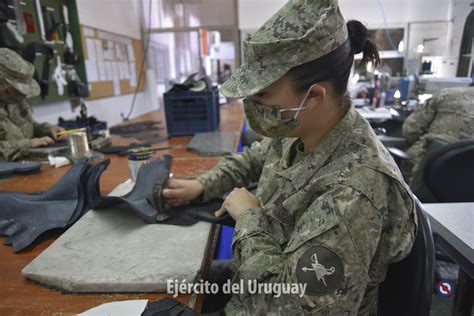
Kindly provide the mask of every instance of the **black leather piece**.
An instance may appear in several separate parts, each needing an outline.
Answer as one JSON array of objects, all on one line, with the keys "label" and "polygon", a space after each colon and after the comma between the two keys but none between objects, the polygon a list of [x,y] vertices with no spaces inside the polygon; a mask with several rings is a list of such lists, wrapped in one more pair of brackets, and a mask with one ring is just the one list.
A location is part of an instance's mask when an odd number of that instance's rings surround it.
[{"label": "black leather piece", "polygon": [[99,177],[109,164],[109,159],[94,165],[90,164],[88,160],[80,160],[55,184],[45,192],[33,194],[18,192],[0,192],[0,204],[2,208],[0,212],[0,234],[8,236],[3,243],[12,245],[15,252],[22,250],[31,244],[43,233],[53,229],[69,227],[86,212],[90,209],[93,202],[100,193],[99,188]]},{"label": "black leather piece", "polygon": [[[235,271],[231,264],[229,260],[213,259],[210,264],[207,281],[211,284],[218,284],[218,292],[206,293],[204,296],[201,312],[204,315],[216,315],[215,313],[222,312],[225,308],[226,304],[231,300],[232,294],[224,291],[224,285],[234,278]],[[268,272],[267,270],[264,274]]]},{"label": "black leather piece", "polygon": [[142,165],[139,171],[135,185],[129,193],[123,196],[101,196],[94,205],[94,209],[101,209],[110,207],[121,204],[126,204],[143,220],[148,223],[157,223],[186,226],[192,225],[200,220],[215,223],[224,224],[230,226],[235,226],[235,223],[228,213],[221,217],[215,217],[213,213],[221,207],[223,200],[217,199],[204,203],[194,203],[177,207],[172,207],[166,204],[164,199],[161,194],[161,190],[166,186],[169,176],[172,156],[165,155],[163,159],[156,159],[146,164]]},{"label": "black leather piece", "polygon": [[12,243],[15,252],[22,250],[29,245],[44,232],[56,228],[65,228],[79,203],[79,197],[80,175],[84,172],[87,167],[87,161],[80,161],[67,173],[49,190],[40,194],[28,194],[15,192],[11,193],[7,192],[0,193],[0,205],[3,206],[0,215],[0,234],[9,236],[6,241],[7,244]]},{"label": "black leather piece", "polygon": [[0,177],[8,175],[19,174],[25,174],[30,173],[39,172],[41,168],[41,164],[38,162],[30,162],[26,163],[16,162],[0,162]]},{"label": "black leather piece", "polygon": [[121,197],[111,196],[100,196],[94,206],[94,209],[100,209],[124,203],[128,204],[136,214],[146,222],[153,223],[157,221],[157,217],[159,214],[158,207],[155,203],[154,196],[155,185],[163,185],[168,181],[171,162],[171,156],[165,155],[163,160],[161,159],[155,159],[141,166],[137,178],[136,182],[132,190],[127,194]]},{"label": "black leather piece", "polygon": [[195,205],[191,204],[183,207],[174,208],[169,210],[169,213],[182,212],[187,215],[198,220],[234,227],[235,225],[235,220],[227,213],[220,217],[216,217],[213,213],[222,207],[223,199],[215,199],[204,205]]},{"label": "black leather piece", "polygon": [[72,225],[74,223],[86,213],[90,209],[91,209],[95,201],[100,195],[100,187],[99,182],[101,174],[105,171],[110,163],[110,159],[106,159],[97,164],[88,166],[88,167],[81,176],[80,186],[79,187],[79,204],[69,221],[68,225]]},{"label": "black leather piece", "polygon": [[110,159],[106,159],[95,165],[87,182],[87,194],[88,204],[89,208],[92,208],[95,202],[100,196],[100,178],[103,172],[107,169],[110,164]]},{"label": "black leather piece", "polygon": [[219,199],[215,199],[205,203],[193,203],[186,205],[175,207],[167,206],[165,212],[169,217],[165,220],[158,223],[164,224],[184,226],[188,226],[200,221],[222,224],[229,226],[235,226],[235,222],[228,213],[221,217],[215,217],[214,212],[221,208],[223,200]]},{"label": "black leather piece", "polygon": [[124,136],[125,135],[130,134],[134,134],[143,132],[147,132],[151,130],[156,130],[154,131],[162,130],[163,128],[155,126],[156,125],[161,123],[161,121],[142,121],[144,122],[140,122],[123,125],[111,127],[110,129],[110,133],[112,134],[116,134]]},{"label": "black leather piece", "polygon": [[210,313],[205,313],[201,314],[188,307],[182,303],[173,298],[166,297],[157,301],[148,303],[145,309],[140,316],[201,316],[224,316],[227,314],[223,311],[219,311]]},{"label": "black leather piece", "polygon": [[127,146],[112,146],[104,147],[98,150],[100,152],[104,154],[111,154],[126,155],[129,150],[132,149],[144,147],[149,147],[152,145],[149,143],[134,143]]},{"label": "black leather piece", "polygon": [[149,302],[146,307],[144,311],[142,312],[141,316],[183,316],[196,316],[201,315],[182,303],[173,298],[167,297],[154,302]]},{"label": "black leather piece", "polygon": [[159,131],[165,128],[157,126],[162,121],[144,121],[140,122],[117,126],[110,128],[110,133],[119,135],[123,137],[134,138],[142,142],[149,143],[158,143],[164,141],[168,139],[168,135],[161,136]]}]

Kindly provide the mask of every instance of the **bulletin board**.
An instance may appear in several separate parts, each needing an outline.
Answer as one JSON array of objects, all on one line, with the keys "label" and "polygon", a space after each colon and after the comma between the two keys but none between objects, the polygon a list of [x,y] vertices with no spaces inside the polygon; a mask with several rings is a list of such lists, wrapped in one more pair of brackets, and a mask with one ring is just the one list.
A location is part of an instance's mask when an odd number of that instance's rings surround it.
[{"label": "bulletin board", "polygon": [[89,26],[81,25],[81,39],[83,48],[84,60],[89,86],[89,99],[96,99],[134,93],[140,80],[138,91],[144,91],[145,87],[145,79],[143,73],[141,80],[138,78],[142,61],[144,56],[142,42],[141,40],[97,29]]}]

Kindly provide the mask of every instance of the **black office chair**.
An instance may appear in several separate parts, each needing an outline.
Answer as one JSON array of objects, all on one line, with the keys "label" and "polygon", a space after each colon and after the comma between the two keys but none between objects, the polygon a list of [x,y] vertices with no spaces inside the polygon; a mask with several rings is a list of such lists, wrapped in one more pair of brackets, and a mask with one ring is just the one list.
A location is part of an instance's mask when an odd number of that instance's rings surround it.
[{"label": "black office chair", "polygon": [[379,298],[378,315],[383,316],[429,316],[433,291],[434,259],[434,246],[431,227],[427,217],[420,202],[416,198],[416,211],[418,219],[418,228],[416,238],[410,254],[406,258],[399,262],[390,265],[387,274],[386,278],[379,288]]},{"label": "black office chair", "polygon": [[[452,144],[440,139],[434,139],[430,143],[421,162],[410,183],[410,187],[419,200],[424,203],[457,202],[474,202],[474,192],[472,189],[474,185],[474,139],[470,139],[459,141]],[[396,148],[388,147],[389,151],[399,166],[402,160],[411,159],[408,154]]]},{"label": "black office chair", "polygon": [[430,155],[425,162],[423,174],[423,178],[426,185],[438,202],[474,202],[474,139],[469,139],[450,144],[442,147]]}]

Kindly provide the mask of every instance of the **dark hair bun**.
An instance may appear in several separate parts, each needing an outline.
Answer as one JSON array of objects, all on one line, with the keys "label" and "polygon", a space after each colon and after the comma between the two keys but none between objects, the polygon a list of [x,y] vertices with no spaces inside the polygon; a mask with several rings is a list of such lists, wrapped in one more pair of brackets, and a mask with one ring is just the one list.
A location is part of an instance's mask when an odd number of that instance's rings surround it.
[{"label": "dark hair bun", "polygon": [[346,23],[347,26],[352,49],[355,54],[363,53],[363,57],[360,64],[367,64],[370,60],[375,66],[379,64],[380,60],[378,50],[376,46],[369,38],[369,32],[366,26],[359,21],[355,20],[351,20]]}]

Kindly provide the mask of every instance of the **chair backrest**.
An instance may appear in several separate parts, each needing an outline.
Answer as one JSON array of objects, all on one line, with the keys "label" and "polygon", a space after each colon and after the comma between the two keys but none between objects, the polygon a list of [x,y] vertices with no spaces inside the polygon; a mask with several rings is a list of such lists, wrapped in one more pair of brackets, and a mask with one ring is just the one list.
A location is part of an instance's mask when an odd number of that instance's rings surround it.
[{"label": "chair backrest", "polygon": [[428,188],[433,194],[439,202],[474,202],[474,139],[470,139],[461,141],[444,146],[439,150],[435,152],[427,158],[424,169],[423,178]]},{"label": "chair backrest", "polygon": [[428,316],[430,312],[431,302],[433,291],[433,280],[435,255],[433,238],[430,224],[421,204],[416,198],[416,212],[418,220],[417,234],[411,252],[406,258],[399,262],[389,265],[386,279],[380,284],[379,293],[378,315],[385,316],[398,316],[402,315],[407,316]]}]

